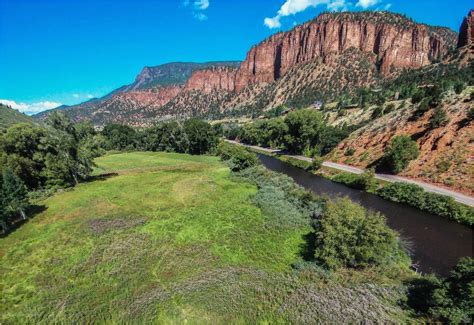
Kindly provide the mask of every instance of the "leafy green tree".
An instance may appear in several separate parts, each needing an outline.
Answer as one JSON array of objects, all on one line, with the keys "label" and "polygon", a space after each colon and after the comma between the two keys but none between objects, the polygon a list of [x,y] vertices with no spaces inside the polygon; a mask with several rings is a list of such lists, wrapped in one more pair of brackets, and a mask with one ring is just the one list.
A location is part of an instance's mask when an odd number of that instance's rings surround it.
[{"label": "leafy green tree", "polygon": [[203,154],[208,153],[214,150],[217,144],[218,139],[214,130],[212,126],[208,123],[204,121],[196,119],[190,119],[184,122],[184,131],[187,137],[189,145],[188,152],[191,154]]},{"label": "leafy green tree", "polygon": [[434,110],[432,115],[429,120],[429,124],[431,129],[435,129],[446,125],[449,121],[449,119],[444,109],[439,106],[434,109]]},{"label": "leafy green tree", "polygon": [[14,174],[21,178],[24,183],[30,188],[35,188],[39,186],[43,180],[39,172],[44,166],[40,152],[43,140],[46,135],[45,130],[25,123],[16,124],[8,128],[4,133],[0,135],[0,170],[10,169]]},{"label": "leafy green tree", "polygon": [[27,191],[26,187],[20,178],[15,175],[15,174],[8,169],[3,172],[2,179],[2,193],[1,197],[2,201],[3,214],[7,216],[13,216],[19,214],[24,221],[26,219],[26,215],[25,210],[28,206]]},{"label": "leafy green tree", "polygon": [[87,120],[74,124],[75,133],[76,133],[79,140],[84,140],[88,138],[96,135],[97,133],[94,127],[94,126],[90,120]]},{"label": "leafy green tree", "polygon": [[160,150],[183,153],[188,152],[189,148],[189,141],[187,137],[182,122],[173,121],[168,123],[164,123],[160,125],[161,141],[160,146]]},{"label": "leafy green tree", "polygon": [[301,154],[305,149],[312,148],[320,142],[321,138],[321,134],[324,127],[323,119],[321,113],[312,110],[302,109],[296,111],[290,112],[285,119],[285,123],[288,128],[288,133],[285,137],[285,147],[291,152]]},{"label": "leafy green tree", "polygon": [[119,124],[109,124],[104,127],[101,133],[107,140],[107,150],[131,150],[135,148],[136,144],[136,131],[132,128],[128,126]]},{"label": "leafy green tree", "polygon": [[86,150],[86,148],[80,148],[80,142],[74,124],[63,114],[55,112],[54,114],[50,114],[46,123],[50,127],[48,135],[45,139],[43,144],[44,150],[44,161],[45,167],[40,173],[47,179],[46,183],[50,186],[69,186],[78,184],[80,180],[87,178],[92,171],[94,154]]},{"label": "leafy green tree", "polygon": [[397,174],[404,170],[408,165],[411,160],[416,159],[419,155],[419,151],[417,143],[408,136],[402,135],[400,136],[395,136],[385,150],[383,160],[391,172]]},{"label": "leafy green tree", "polygon": [[315,260],[330,269],[334,269],[346,267],[353,268],[363,268],[371,266],[399,263],[405,267],[409,265],[409,258],[401,248],[396,233],[385,224],[385,219],[379,214],[369,212],[362,207],[345,198],[327,202],[325,211],[322,217],[314,221],[314,227],[316,239]]},{"label": "leafy green tree", "polygon": [[273,148],[281,148],[284,144],[284,138],[288,131],[288,126],[282,118],[275,118],[270,120],[265,124],[266,128],[264,134],[263,145]]}]

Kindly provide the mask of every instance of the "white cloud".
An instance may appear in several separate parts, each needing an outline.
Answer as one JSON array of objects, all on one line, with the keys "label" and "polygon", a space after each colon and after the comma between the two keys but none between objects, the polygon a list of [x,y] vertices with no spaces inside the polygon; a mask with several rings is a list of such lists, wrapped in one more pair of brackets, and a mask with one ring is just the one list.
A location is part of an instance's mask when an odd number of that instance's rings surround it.
[{"label": "white cloud", "polygon": [[195,8],[200,10],[204,10],[208,8],[210,4],[209,1],[210,0],[196,0],[194,3]]},{"label": "white cloud", "polygon": [[281,27],[280,18],[279,16],[276,16],[272,18],[266,18],[264,19],[264,23],[267,27],[271,29],[275,28],[279,28]]},{"label": "white cloud", "polygon": [[360,8],[366,9],[379,3],[381,1],[379,0],[359,0],[356,5],[358,7],[362,7]]},{"label": "white cloud", "polygon": [[208,19],[207,15],[201,12],[207,9],[210,5],[210,1],[208,0],[185,0],[183,3],[184,6],[188,7],[188,6],[192,8],[193,13],[193,17],[200,21],[203,21]]},{"label": "white cloud", "polygon": [[203,14],[204,13],[196,12],[198,13],[194,13],[193,15],[197,20],[202,21],[206,20],[208,19],[207,15]]},{"label": "white cloud", "polygon": [[2,99],[0,99],[0,103],[1,103],[28,115],[32,115],[46,110],[55,108],[62,105],[61,103],[49,101],[45,101],[33,103],[29,104],[20,102],[21,103],[18,103],[12,100]]},{"label": "white cloud", "polygon": [[383,10],[389,10],[391,8],[392,4],[391,3],[387,3],[383,8]]},{"label": "white cloud", "polygon": [[[345,2],[348,0],[286,0],[285,2],[278,11],[276,16],[272,18],[264,18],[264,24],[271,29],[276,28],[280,28],[281,24],[280,19],[287,16],[294,15],[298,13],[302,12],[311,7],[314,8],[318,6],[323,5],[329,10],[334,11],[343,10],[347,10],[349,3]],[[358,0],[361,1],[375,1],[373,0]]]},{"label": "white cloud", "polygon": [[95,97],[91,94],[83,94],[73,93],[71,96],[76,99],[83,99],[87,98],[90,99]]},{"label": "white cloud", "polygon": [[327,9],[331,11],[346,11],[348,10],[348,6],[345,0],[336,0],[334,1],[333,1],[327,5]]}]

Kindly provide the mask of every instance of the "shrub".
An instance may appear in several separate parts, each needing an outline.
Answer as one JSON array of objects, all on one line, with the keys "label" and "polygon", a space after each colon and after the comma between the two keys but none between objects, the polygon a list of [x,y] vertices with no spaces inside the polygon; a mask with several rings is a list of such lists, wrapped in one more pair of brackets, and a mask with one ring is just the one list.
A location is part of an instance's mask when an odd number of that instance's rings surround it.
[{"label": "shrub", "polygon": [[386,199],[396,202],[405,203],[425,211],[441,216],[469,225],[474,224],[474,209],[465,206],[456,202],[452,198],[434,193],[425,192],[421,187],[414,184],[410,184],[397,182],[385,186],[377,191],[377,194]]},{"label": "shrub", "polygon": [[351,156],[355,153],[355,149],[351,147],[349,149],[348,147],[344,153],[345,156]]},{"label": "shrub", "polygon": [[392,173],[396,174],[404,170],[408,165],[410,161],[417,158],[419,154],[418,144],[408,136],[401,136],[395,136],[391,141],[389,145],[385,150],[383,161]]},{"label": "shrub", "polygon": [[437,107],[434,111],[432,116],[430,117],[429,124],[431,129],[434,129],[439,127],[444,126],[449,122],[449,119],[446,113],[441,107]]},{"label": "shrub", "polygon": [[382,106],[377,106],[373,111],[371,116],[372,118],[373,119],[381,117],[384,113],[384,110]]},{"label": "shrub", "polygon": [[324,160],[323,158],[319,156],[314,156],[313,159],[311,166],[311,171],[315,171],[320,169],[322,167]]},{"label": "shrub", "polygon": [[424,92],[419,90],[415,92],[412,97],[412,103],[415,104],[419,103],[424,97]]},{"label": "shrub", "polygon": [[408,297],[407,304],[417,312],[443,323],[449,323],[460,324],[458,323],[470,324],[474,318],[474,258],[462,258],[450,273],[448,277],[444,279],[440,279],[432,275],[411,281],[408,286]]},{"label": "shrub", "polygon": [[256,204],[269,216],[271,216],[272,220],[278,222],[275,224],[283,227],[308,225],[310,220],[321,216],[323,209],[323,201],[310,192],[305,190],[300,186],[295,183],[293,179],[288,176],[270,171],[261,166],[256,166],[240,171],[235,175],[245,178],[253,182],[258,186],[259,190],[254,198]]},{"label": "shrub", "polygon": [[384,217],[379,214],[370,212],[346,198],[327,202],[323,216],[314,222],[314,228],[316,236],[316,244],[315,253],[316,261],[330,269],[335,269],[343,267],[358,268],[396,263],[400,263],[407,267],[409,263],[409,259],[406,253],[402,250],[396,233],[386,225]]},{"label": "shrub", "polygon": [[391,103],[387,105],[384,110],[384,114],[387,114],[395,110],[395,105],[392,103]]},{"label": "shrub", "polygon": [[419,104],[417,109],[414,112],[412,116],[412,119],[416,119],[415,120],[423,116],[430,108],[430,98],[424,98]]},{"label": "shrub", "polygon": [[470,121],[474,120],[474,107],[471,107],[468,112],[468,118]]},{"label": "shrub", "polygon": [[465,83],[464,83],[460,81],[459,81],[455,83],[453,88],[454,88],[455,93],[457,94],[461,94],[466,87]]},{"label": "shrub", "polygon": [[231,144],[223,142],[221,142],[217,149],[218,154],[222,160],[227,161],[232,171],[237,172],[256,165],[259,163],[258,156],[254,153],[249,151],[241,146]]},{"label": "shrub", "polygon": [[331,180],[335,182],[341,183],[356,189],[360,189],[368,191],[374,191],[377,187],[377,183],[375,179],[375,173],[373,169],[370,169],[359,175],[351,173],[342,172],[333,176]]}]

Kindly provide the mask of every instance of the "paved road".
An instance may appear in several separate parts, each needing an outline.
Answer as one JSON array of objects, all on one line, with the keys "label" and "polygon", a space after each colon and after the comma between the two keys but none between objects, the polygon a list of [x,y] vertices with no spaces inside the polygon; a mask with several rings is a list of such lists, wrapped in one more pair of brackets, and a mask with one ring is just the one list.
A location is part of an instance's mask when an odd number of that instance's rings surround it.
[{"label": "paved road", "polygon": [[[402,182],[415,184],[423,188],[425,191],[435,193],[452,197],[454,200],[472,207],[474,207],[474,198],[457,192],[419,181],[417,181],[406,178],[400,176],[376,173],[374,178],[389,182]],[[323,166],[332,168],[351,173],[360,174],[365,170],[359,168],[338,163],[326,161],[323,162]],[[225,140],[228,142],[245,146],[249,148],[267,152],[270,153],[278,153],[280,150],[259,147],[257,146],[247,145],[231,140]],[[296,155],[288,155],[288,156],[305,161],[312,162],[312,159],[304,156]]]}]

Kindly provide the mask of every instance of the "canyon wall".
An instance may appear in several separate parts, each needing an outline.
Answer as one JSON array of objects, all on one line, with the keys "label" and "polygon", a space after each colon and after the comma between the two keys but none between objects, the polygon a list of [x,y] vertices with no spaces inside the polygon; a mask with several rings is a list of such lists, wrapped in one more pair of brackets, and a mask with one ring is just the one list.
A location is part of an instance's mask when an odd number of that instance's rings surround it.
[{"label": "canyon wall", "polygon": [[235,91],[235,84],[237,69],[232,67],[211,67],[213,68],[198,70],[194,71],[190,78],[188,80],[185,87],[186,90],[199,90],[205,93],[209,94],[215,89],[230,91]]},{"label": "canyon wall", "polygon": [[239,91],[251,84],[263,82],[270,83],[284,76],[288,70],[298,64],[320,59],[323,64],[350,48],[355,48],[365,52],[373,53],[376,57],[374,64],[378,65],[380,72],[386,75],[390,73],[392,68],[419,68],[442,58],[456,44],[456,34],[445,28],[439,28],[415,23],[405,17],[395,14],[382,12],[372,13],[328,13],[286,32],[277,33],[259,44],[251,48],[237,72],[231,71],[224,68],[195,71],[188,83],[188,89],[199,89],[207,93],[216,88],[230,91],[234,90]]},{"label": "canyon wall", "polygon": [[461,26],[459,36],[458,47],[462,47],[468,45],[472,45],[474,42],[474,10],[471,10],[467,16],[468,17],[465,17]]}]

